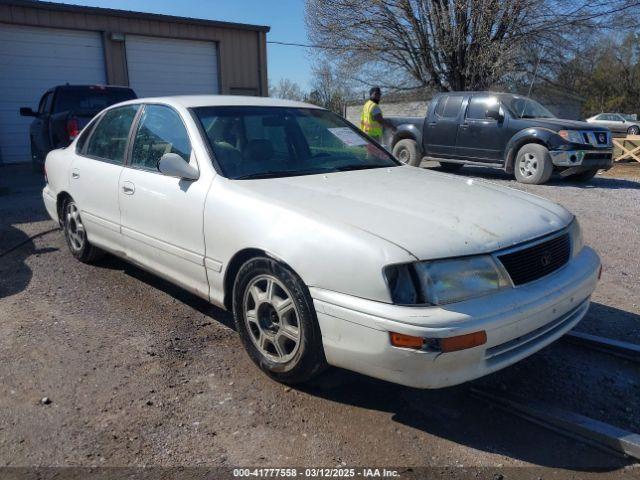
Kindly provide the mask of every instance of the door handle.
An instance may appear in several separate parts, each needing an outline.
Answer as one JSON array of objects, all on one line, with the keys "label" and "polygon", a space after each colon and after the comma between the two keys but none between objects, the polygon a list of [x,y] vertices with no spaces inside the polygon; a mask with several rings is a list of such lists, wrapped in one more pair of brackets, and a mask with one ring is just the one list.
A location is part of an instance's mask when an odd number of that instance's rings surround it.
[{"label": "door handle", "polygon": [[72,171],[72,175],[71,175],[73,179],[78,179],[80,176],[79,170],[75,169],[73,170]]},{"label": "door handle", "polygon": [[469,127],[469,125],[465,123],[466,124],[462,124],[461,123],[460,128],[464,129],[468,129]]},{"label": "door handle", "polygon": [[129,182],[124,182],[122,186],[122,190],[124,194],[129,195],[133,195],[135,191],[135,187],[133,183]]}]

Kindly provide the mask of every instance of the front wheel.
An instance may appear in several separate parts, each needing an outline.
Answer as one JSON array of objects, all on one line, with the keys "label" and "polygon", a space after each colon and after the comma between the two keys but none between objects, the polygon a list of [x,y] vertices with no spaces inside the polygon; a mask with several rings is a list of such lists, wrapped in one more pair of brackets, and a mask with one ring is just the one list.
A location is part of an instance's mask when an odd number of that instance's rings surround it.
[{"label": "front wheel", "polygon": [[393,148],[393,154],[396,159],[405,164],[418,167],[422,161],[417,142],[411,139],[403,139],[396,143]]},{"label": "front wheel", "polygon": [[628,128],[627,133],[629,135],[640,135],[640,127],[635,125]]},{"label": "front wheel", "polygon": [[515,176],[517,181],[526,184],[542,184],[546,182],[551,178],[553,171],[553,166],[548,149],[542,145],[534,143],[525,145],[518,151],[514,167]]},{"label": "front wheel", "polygon": [[322,371],[326,366],[320,331],[312,299],[306,286],[298,276],[286,266],[267,257],[257,257],[246,262],[239,271],[234,284],[233,293],[233,310],[236,326],[242,342],[250,357],[266,374],[278,381],[291,384],[306,382]]}]

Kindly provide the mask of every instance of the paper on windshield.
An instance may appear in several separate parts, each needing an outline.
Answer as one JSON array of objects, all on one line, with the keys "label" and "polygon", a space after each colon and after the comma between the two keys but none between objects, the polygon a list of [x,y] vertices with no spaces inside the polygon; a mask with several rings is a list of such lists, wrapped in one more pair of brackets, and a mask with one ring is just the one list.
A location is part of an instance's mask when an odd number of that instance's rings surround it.
[{"label": "paper on windshield", "polygon": [[340,140],[347,146],[357,146],[366,145],[367,141],[363,138],[359,136],[356,132],[347,127],[340,127],[338,128],[329,128],[328,130],[335,136]]}]

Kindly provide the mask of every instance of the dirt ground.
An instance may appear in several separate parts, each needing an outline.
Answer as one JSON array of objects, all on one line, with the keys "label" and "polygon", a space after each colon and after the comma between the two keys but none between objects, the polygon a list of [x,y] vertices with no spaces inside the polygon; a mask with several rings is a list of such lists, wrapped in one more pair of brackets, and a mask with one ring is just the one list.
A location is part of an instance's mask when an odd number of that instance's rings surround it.
[{"label": "dirt ground", "polygon": [[[76,262],[68,252],[61,234],[55,231],[29,241],[30,236],[56,227],[47,217],[40,198],[40,180],[23,168],[0,168],[0,455],[0,467],[121,467],[354,466],[437,467],[440,471],[484,467],[482,478],[492,478],[510,467],[560,469],[578,478],[589,472],[638,473],[638,465],[536,426],[470,397],[468,385],[436,391],[421,391],[389,384],[344,371],[331,370],[311,385],[291,389],[269,380],[250,362],[234,332],[231,315],[147,273],[109,255],[92,267]],[[621,165],[583,185],[557,180],[542,186],[521,186],[499,171],[465,166],[459,174],[523,189],[563,204],[580,218],[586,241],[601,253],[605,270],[588,315],[578,329],[640,343],[640,221],[640,165]],[[535,398],[640,432],[640,372],[638,366],[558,342],[519,364],[473,383]],[[7,249],[23,242],[22,246],[2,256]]]}]

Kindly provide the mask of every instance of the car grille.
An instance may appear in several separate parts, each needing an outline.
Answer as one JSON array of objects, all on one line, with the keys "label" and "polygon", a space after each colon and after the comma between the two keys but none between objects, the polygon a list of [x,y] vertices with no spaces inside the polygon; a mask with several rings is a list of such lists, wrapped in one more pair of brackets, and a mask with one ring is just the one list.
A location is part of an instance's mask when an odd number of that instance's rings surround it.
[{"label": "car grille", "polygon": [[502,255],[498,255],[498,258],[503,265],[513,281],[514,285],[521,285],[535,280],[545,276],[557,270],[563,266],[569,261],[571,248],[569,234],[567,233],[561,235],[526,248]]}]

